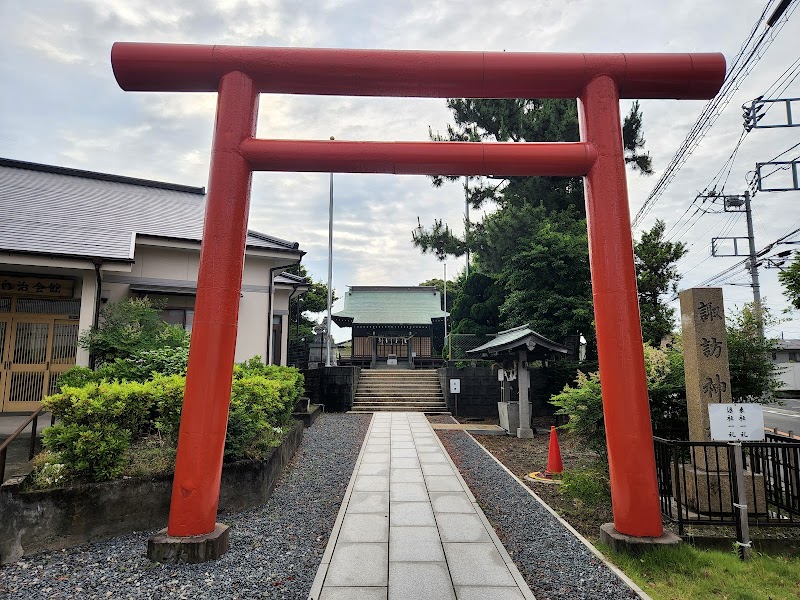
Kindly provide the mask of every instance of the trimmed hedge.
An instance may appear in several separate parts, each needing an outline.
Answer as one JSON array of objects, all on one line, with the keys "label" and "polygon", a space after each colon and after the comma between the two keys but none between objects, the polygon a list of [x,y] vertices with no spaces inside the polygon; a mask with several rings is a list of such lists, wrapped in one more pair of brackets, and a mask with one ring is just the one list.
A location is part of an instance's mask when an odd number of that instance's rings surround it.
[{"label": "trimmed hedge", "polygon": [[[44,431],[44,446],[55,454],[51,462],[65,465],[68,477],[100,481],[119,477],[130,462],[129,450],[135,442],[153,434],[162,436],[173,448],[177,441],[184,396],[185,376],[181,374],[165,375],[154,372],[147,381],[97,380],[98,372],[78,368],[70,371],[66,382],[61,381],[61,392],[44,399],[43,404],[59,420],[59,424]],[[284,428],[290,423],[292,410],[303,391],[304,378],[296,368],[263,365],[258,357],[234,366],[234,372],[224,457],[226,461],[260,457],[279,443]],[[174,364],[168,358],[163,364]],[[161,351],[146,351],[152,355]]]}]

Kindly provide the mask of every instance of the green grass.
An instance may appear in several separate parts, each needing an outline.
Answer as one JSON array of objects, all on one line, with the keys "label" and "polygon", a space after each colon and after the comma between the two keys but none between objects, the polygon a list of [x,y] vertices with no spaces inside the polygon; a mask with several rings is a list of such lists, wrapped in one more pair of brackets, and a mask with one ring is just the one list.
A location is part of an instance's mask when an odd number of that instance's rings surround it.
[{"label": "green grass", "polygon": [[741,561],[733,551],[706,550],[696,549],[686,543],[676,547],[659,548],[646,552],[639,556],[631,556],[615,553],[606,546],[598,545],[601,551],[655,600],[717,599],[734,600],[779,600],[800,599],[800,557],[791,558],[754,553],[750,561]]}]

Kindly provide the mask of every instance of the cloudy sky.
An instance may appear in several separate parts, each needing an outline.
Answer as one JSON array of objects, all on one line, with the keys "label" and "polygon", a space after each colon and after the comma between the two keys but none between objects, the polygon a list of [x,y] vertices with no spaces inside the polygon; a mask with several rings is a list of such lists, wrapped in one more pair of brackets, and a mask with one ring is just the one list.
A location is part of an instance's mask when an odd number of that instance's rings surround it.
[{"label": "cloudy sky", "polygon": [[[529,0],[317,0],[1,0],[0,13],[0,156],[17,159],[193,185],[206,186],[215,101],[215,94],[124,93],[115,82],[108,58],[113,41],[124,41],[310,47],[561,52],[723,52],[729,60],[737,53],[768,0]],[[335,176],[334,285],[341,293],[347,285],[412,285],[442,274],[443,264],[413,249],[410,233],[419,215],[424,225],[440,217],[458,230],[463,224],[463,199],[460,184],[434,190],[425,177],[344,174]],[[429,128],[443,131],[450,119],[444,100],[286,96],[262,96],[258,136],[274,138],[380,140],[427,140]],[[703,141],[641,225],[646,229],[659,217],[671,227],[722,166],[742,133],[741,104],[764,93],[798,57],[800,12],[787,23]],[[307,255],[304,261],[316,279],[326,279],[328,174],[255,174],[250,219],[251,228],[300,242]],[[704,106],[703,101],[643,100],[645,137],[657,174],[649,179],[629,174],[631,213],[635,215]],[[692,251],[680,266],[685,275],[681,287],[691,287],[733,264],[736,259],[708,258],[711,236],[747,234],[743,216],[709,214],[679,223],[674,230]],[[754,130],[742,144],[728,179],[725,193],[741,193],[756,161],[766,161],[799,141],[800,129]],[[760,248],[800,225],[800,194],[759,193],[754,200],[756,245]],[[775,270],[762,271],[762,287],[768,303],[776,312],[786,308]],[[725,286],[726,301],[738,305],[752,298],[750,287]],[[800,320],[784,323],[773,332],[800,338]],[[782,95],[800,96],[800,77]],[[449,274],[463,268],[463,259],[448,261]],[[785,159],[800,154],[796,147]]]}]

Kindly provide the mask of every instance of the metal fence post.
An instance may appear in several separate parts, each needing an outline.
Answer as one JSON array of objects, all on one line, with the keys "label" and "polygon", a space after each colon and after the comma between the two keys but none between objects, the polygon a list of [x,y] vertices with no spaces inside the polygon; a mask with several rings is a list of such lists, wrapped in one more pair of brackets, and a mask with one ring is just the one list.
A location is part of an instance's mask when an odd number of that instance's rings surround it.
[{"label": "metal fence post", "polygon": [[747,505],[744,482],[742,450],[741,442],[730,442],[729,449],[733,455],[733,469],[730,470],[732,481],[733,511],[735,516],[737,537],[737,546],[740,559],[745,560],[749,559],[751,554],[751,544],[749,534],[749,527]]}]

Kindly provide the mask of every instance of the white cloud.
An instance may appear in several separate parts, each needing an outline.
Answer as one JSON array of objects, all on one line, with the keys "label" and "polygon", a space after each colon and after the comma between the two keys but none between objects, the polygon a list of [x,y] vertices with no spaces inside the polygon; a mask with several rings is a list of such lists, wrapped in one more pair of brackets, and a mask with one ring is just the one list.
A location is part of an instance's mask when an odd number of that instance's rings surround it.
[{"label": "white cloud", "polygon": [[[260,1],[140,0],[10,1],[0,4],[0,36],[4,41],[4,59],[0,65],[4,89],[16,93],[0,95],[0,128],[5,156],[195,185],[206,185],[215,106],[214,94],[126,94],[116,87],[108,60],[113,41],[148,41],[286,46],[560,52],[647,52],[722,51],[731,59],[763,7],[763,0],[697,3],[689,0],[608,0],[602,4],[589,0],[490,1],[460,0],[270,0]],[[463,197],[458,183],[434,190],[426,178],[370,175],[336,175],[335,285],[341,292],[346,284],[413,284],[442,274],[442,264],[412,248],[410,234],[418,215],[425,225],[440,217],[457,230],[462,226]],[[450,117],[443,100],[264,95],[261,100],[258,135],[268,138],[386,140],[426,140],[429,128],[443,130]],[[740,103],[760,95],[795,58],[800,16],[795,15],[648,217],[645,227],[662,217],[671,226],[723,164],[741,131]],[[297,241],[309,252],[305,260],[315,278],[326,278],[328,174],[269,173],[255,175],[251,205],[251,227]],[[642,101],[647,146],[658,172],[664,169],[703,106],[703,102]],[[741,148],[725,190],[740,191],[756,161],[768,159],[797,141],[791,129],[752,132]],[[756,237],[759,248],[782,234],[800,217],[795,193],[756,196]],[[705,215],[683,237],[693,253],[680,264],[685,271],[705,258],[710,238],[730,228],[731,235],[744,235],[744,222],[732,223],[725,215]],[[628,176],[632,214],[642,205],[657,179]],[[734,261],[712,258],[687,273],[683,285],[695,285]],[[768,301],[780,310],[785,306],[774,270],[761,274]],[[725,287],[726,297],[741,304],[750,295],[749,288]],[[461,259],[449,263],[449,273],[464,265]],[[799,94],[798,81],[786,93]]]}]

